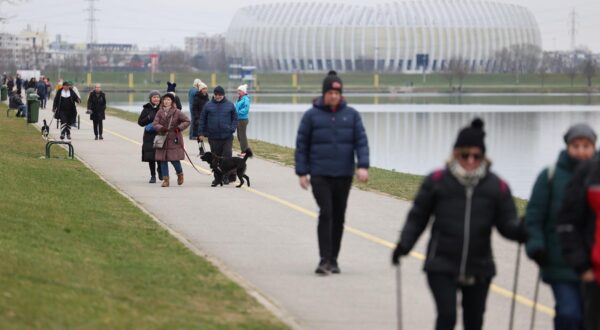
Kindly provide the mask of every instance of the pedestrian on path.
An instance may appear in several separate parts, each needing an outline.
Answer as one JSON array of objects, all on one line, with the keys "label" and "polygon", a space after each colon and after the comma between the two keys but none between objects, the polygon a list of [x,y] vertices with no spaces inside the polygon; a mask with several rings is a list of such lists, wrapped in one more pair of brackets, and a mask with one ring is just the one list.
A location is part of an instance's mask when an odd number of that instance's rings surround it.
[{"label": "pedestrian on path", "polygon": [[39,80],[36,86],[36,90],[40,103],[41,110],[46,108],[47,98],[47,94],[46,85],[43,79]]},{"label": "pedestrian on path", "polygon": [[180,99],[177,95],[176,92],[176,83],[167,82],[167,93],[171,93],[174,97],[174,105],[175,105],[177,109],[182,110],[182,107]]},{"label": "pedestrian on path", "polygon": [[142,151],[142,162],[148,162],[151,176],[149,183],[156,183],[156,174],[158,171],[158,177],[161,182],[163,178],[160,164],[156,162],[155,156],[156,152],[153,145],[156,134],[156,131],[153,125],[153,122],[159,110],[161,101],[160,93],[155,90],[150,92],[149,97],[149,102],[143,106],[143,109],[138,119],[138,124],[144,128]]},{"label": "pedestrian on path", "polygon": [[166,139],[162,148],[157,148],[155,154],[155,160],[160,161],[161,171],[163,178],[162,187],[170,187],[168,162],[171,162],[176,171],[178,185],[182,185],[184,182],[183,170],[180,161],[185,159],[184,142],[182,133],[190,124],[189,118],[180,110],[175,106],[175,97],[170,93],[166,93],[161,100],[161,106],[154,119],[153,124],[154,129],[161,135],[166,135]]},{"label": "pedestrian on path", "polygon": [[511,192],[507,184],[491,171],[491,162],[486,156],[484,124],[482,120],[476,118],[470,126],[462,129],[459,133],[450,159],[445,168],[436,171],[426,177],[419,190],[401,233],[399,241],[392,257],[392,262],[397,265],[401,256],[407,255],[423,232],[427,228],[431,218],[436,219],[431,226],[431,235],[424,267],[430,289],[433,295],[437,310],[436,330],[454,329],[457,316],[457,291],[462,292],[463,321],[465,330],[482,329],[489,286],[496,272],[492,251],[491,241],[492,227],[496,227],[504,237],[524,243],[527,236],[524,223],[519,220]]},{"label": "pedestrian on path", "polygon": [[[232,157],[232,148],[233,136],[237,127],[237,113],[234,104],[225,97],[225,91],[222,86],[217,86],[214,90],[214,95],[212,100],[206,104],[201,113],[199,135],[199,141],[203,141],[206,136],[208,138],[210,147],[212,153],[220,157]],[[228,184],[236,181],[236,173],[232,173],[228,176],[223,176],[223,183]],[[213,187],[221,183],[218,181],[219,175],[214,172],[214,179],[212,183]]]},{"label": "pedestrian on path", "polygon": [[53,104],[54,118],[59,119],[61,123],[61,132],[60,139],[63,140],[66,134],[67,139],[71,140],[70,130],[71,126],[76,122],[77,114],[77,104],[82,102],[69,80],[62,83],[62,89],[56,93]]},{"label": "pedestrian on path", "polygon": [[343,88],[342,81],[333,70],[323,81],[322,96],[314,100],[313,107],[303,115],[297,134],[295,157],[295,170],[303,189],[307,189],[311,184],[314,197],[319,207],[318,238],[320,260],[315,272],[320,275],[337,274],[341,272],[338,263],[344,225],[347,202],[355,170],[359,181],[368,182],[369,150],[367,138],[360,114],[354,109],[348,106],[342,95]]},{"label": "pedestrian on path", "polygon": [[[199,90],[199,85],[202,81],[199,79],[194,79],[192,87],[188,90],[188,106],[189,104],[190,117],[192,125],[195,121],[195,114],[193,111],[194,96],[200,89]],[[189,131],[189,138],[190,140],[198,138],[196,137],[198,136],[193,136],[193,126]]]},{"label": "pedestrian on path", "polygon": [[208,88],[206,84],[201,81],[198,86],[199,90],[193,97],[192,114],[192,123],[190,129],[192,136],[197,139],[199,135],[199,131],[200,119],[202,111],[204,107],[209,101]]},{"label": "pedestrian on path", "polygon": [[6,84],[7,86],[8,93],[10,93],[14,90],[15,86],[15,79],[11,76],[9,76]]},{"label": "pedestrian on path", "polygon": [[542,171],[538,176],[528,203],[525,221],[529,237],[526,247],[527,255],[539,265],[543,281],[551,286],[556,304],[556,315],[554,319],[554,328],[558,330],[583,329],[583,300],[580,289],[581,283],[577,274],[566,262],[562,254],[560,241],[556,229],[558,214],[565,192],[568,183],[571,179],[579,163],[589,160],[595,155],[596,132],[587,124],[578,124],[570,127],[564,137],[567,149],[560,152],[557,162]]},{"label": "pedestrian on path", "polygon": [[17,90],[17,92],[20,96],[22,93],[22,88],[24,83],[22,78],[21,78],[20,74],[17,74],[16,77],[15,81]]},{"label": "pedestrian on path", "polygon": [[90,114],[90,118],[93,122],[93,126],[94,130],[95,140],[103,140],[103,122],[105,119],[105,114],[106,106],[107,102],[105,93],[101,90],[101,84],[96,84],[94,90],[89,93],[87,104],[87,109]]},{"label": "pedestrian on path", "polygon": [[51,83],[49,78],[47,77],[46,76],[44,81],[46,85],[46,96],[47,100],[49,100],[51,96],[52,90],[52,83]]},{"label": "pedestrian on path", "polygon": [[249,96],[247,92],[248,87],[247,83],[243,85],[239,86],[237,90],[238,94],[238,101],[235,103],[238,119],[237,136],[240,144],[241,154],[238,156],[244,157],[245,151],[249,148],[246,131],[248,123],[251,101]]},{"label": "pedestrian on path", "polygon": [[596,158],[584,163],[578,168],[567,186],[561,208],[558,215],[558,224],[556,229],[560,238],[560,244],[564,258],[576,273],[582,284],[584,328],[588,330],[600,330],[600,200],[600,159]]}]

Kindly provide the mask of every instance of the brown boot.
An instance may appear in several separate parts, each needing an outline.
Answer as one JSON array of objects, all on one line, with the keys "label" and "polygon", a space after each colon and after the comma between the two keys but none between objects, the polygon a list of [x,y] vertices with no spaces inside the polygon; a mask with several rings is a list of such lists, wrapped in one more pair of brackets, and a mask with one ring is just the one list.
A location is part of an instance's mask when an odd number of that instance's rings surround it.
[{"label": "brown boot", "polygon": [[178,185],[182,185],[184,182],[184,175],[183,173],[179,173],[178,175],[177,173],[177,181]]},{"label": "brown boot", "polygon": [[164,187],[169,187],[170,183],[169,181],[169,177],[167,176],[163,176],[163,182],[161,186]]}]

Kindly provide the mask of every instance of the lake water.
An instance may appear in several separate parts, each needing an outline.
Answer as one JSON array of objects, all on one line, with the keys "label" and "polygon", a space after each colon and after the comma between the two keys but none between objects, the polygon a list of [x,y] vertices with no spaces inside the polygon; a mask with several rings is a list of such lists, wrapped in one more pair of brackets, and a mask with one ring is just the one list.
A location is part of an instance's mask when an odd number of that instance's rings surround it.
[{"label": "lake water", "polygon": [[[458,131],[478,115],[486,122],[486,143],[489,156],[493,162],[493,170],[507,180],[516,196],[528,198],[534,181],[540,170],[554,162],[560,150],[564,148],[563,135],[572,123],[585,122],[600,131],[600,105],[531,105],[443,104],[357,104],[356,108],[360,111],[368,134],[372,166],[422,175],[442,166],[449,156]],[[248,137],[294,148],[296,132],[303,113],[310,104],[283,104],[259,103],[253,105],[248,130]],[[111,106],[138,113],[141,109],[141,104],[116,103]]]}]

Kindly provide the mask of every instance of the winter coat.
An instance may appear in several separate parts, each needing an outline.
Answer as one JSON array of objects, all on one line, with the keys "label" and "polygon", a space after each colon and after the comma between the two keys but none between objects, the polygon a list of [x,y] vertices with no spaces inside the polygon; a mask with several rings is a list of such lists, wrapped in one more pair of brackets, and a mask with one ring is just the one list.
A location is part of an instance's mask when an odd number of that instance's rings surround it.
[{"label": "winter coat", "polygon": [[14,80],[8,80],[7,85],[8,92],[12,92],[14,90],[15,84]]},{"label": "winter coat", "polygon": [[526,251],[530,258],[538,251],[544,251],[546,256],[545,263],[542,268],[542,277],[544,281],[549,283],[557,281],[578,281],[577,275],[566,262],[562,254],[559,236],[556,230],[558,212],[560,208],[567,185],[571,178],[578,162],[569,156],[567,151],[562,151],[556,164],[542,171],[537,178],[527,208],[525,221],[529,237],[526,246]]},{"label": "winter coat", "polygon": [[238,117],[238,120],[248,120],[251,102],[250,97],[246,94],[244,94],[235,104]]},{"label": "winter coat", "polygon": [[81,102],[80,98],[77,95],[73,89],[70,89],[71,98],[61,98],[62,90],[57,92],[54,99],[53,104],[54,118],[59,119],[61,122],[70,124],[71,125],[76,122],[77,115],[77,111],[76,104]]},{"label": "winter coat", "polygon": [[45,98],[47,94],[46,85],[43,81],[39,81],[37,84],[36,89],[37,87],[37,95],[41,98]]},{"label": "winter coat", "polygon": [[[155,161],[155,150],[153,146],[154,139],[156,135],[156,131],[150,132],[144,130],[142,149],[142,162],[148,162]],[[159,109],[159,106],[153,107],[151,103],[148,103],[143,106],[143,109],[138,119],[138,124],[143,127],[153,122],[157,113]]]},{"label": "winter coat", "polygon": [[192,132],[192,136],[196,138],[199,134],[200,119],[202,111],[204,107],[209,100],[208,94],[204,94],[200,91],[194,95],[193,100],[192,111],[192,115],[193,121],[191,126]]},{"label": "winter coat", "polygon": [[[163,135],[166,133],[160,133],[163,127],[168,129],[167,133],[167,138],[162,149],[155,149],[155,159],[158,161],[167,161],[184,160],[185,156],[184,149],[184,141],[182,133],[190,124],[190,119],[180,110],[173,107],[167,111],[163,109],[159,110],[154,118],[153,125],[158,134]],[[172,117],[172,120],[169,129],[169,122]],[[177,138],[177,144],[175,142]]]},{"label": "winter coat", "polygon": [[569,265],[579,274],[591,269],[595,272],[597,283],[600,284],[600,166],[600,160],[595,159],[579,166],[567,187],[561,208],[558,215],[558,223],[557,230],[559,234],[563,255]]},{"label": "winter coat", "polygon": [[17,78],[16,81],[16,88],[20,90],[22,88],[23,84],[23,80],[21,78]]},{"label": "winter coat", "polygon": [[424,267],[425,272],[446,274],[457,277],[473,277],[481,279],[489,279],[496,274],[491,242],[492,228],[496,227],[503,236],[512,240],[524,240],[526,235],[524,225],[518,219],[515,205],[508,185],[496,175],[489,170],[474,188],[465,188],[447,167],[446,169],[436,171],[425,178],[418,192],[401,233],[399,245],[405,251],[410,251],[428,225],[431,218],[435,219],[431,227],[431,235]]},{"label": "winter coat", "polygon": [[357,168],[369,168],[369,150],[367,137],[360,114],[355,109],[348,107],[344,100],[335,112],[323,103],[322,97],[314,101],[313,107],[303,115],[298,131],[296,142],[295,160],[296,164],[295,170],[297,175],[301,176],[309,174],[315,176],[350,177],[354,175],[355,167],[355,153],[357,160]]},{"label": "winter coat", "polygon": [[10,96],[9,101],[9,108],[13,109],[17,109],[24,104],[20,95],[16,93],[14,93]]},{"label": "winter coat", "polygon": [[190,113],[192,112],[193,105],[194,99],[195,94],[199,91],[196,87],[193,87],[189,89],[188,94],[188,101]]},{"label": "winter coat", "polygon": [[177,96],[177,95],[173,93],[175,100],[175,104],[177,109],[182,110],[182,106],[179,96]]},{"label": "winter coat", "polygon": [[217,102],[214,98],[205,105],[201,113],[199,135],[208,137],[210,139],[223,140],[233,138],[233,133],[236,131],[238,122],[237,115],[234,104],[225,98],[221,102]]},{"label": "winter coat", "polygon": [[89,95],[87,103],[87,109],[93,111],[90,115],[90,120],[105,120],[106,101],[106,97],[104,92],[97,93],[93,90]]}]

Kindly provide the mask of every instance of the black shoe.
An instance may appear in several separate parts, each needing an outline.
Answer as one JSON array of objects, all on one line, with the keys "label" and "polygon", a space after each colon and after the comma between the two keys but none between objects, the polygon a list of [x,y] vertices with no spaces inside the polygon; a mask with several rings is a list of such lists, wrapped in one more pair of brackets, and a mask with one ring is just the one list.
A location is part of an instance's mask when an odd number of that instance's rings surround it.
[{"label": "black shoe", "polygon": [[61,134],[60,137],[61,140],[64,140],[65,136],[64,134]]},{"label": "black shoe", "polygon": [[67,133],[67,139],[70,140],[71,140],[71,136],[70,133]]},{"label": "black shoe", "polygon": [[316,274],[321,275],[328,275],[329,271],[329,263],[325,260],[321,260],[318,266],[315,271]]},{"label": "black shoe", "polygon": [[329,267],[329,271],[334,274],[340,274],[341,272],[341,271],[338,265],[337,260],[333,260],[335,261],[330,262]]},{"label": "black shoe", "polygon": [[158,175],[158,179],[161,181],[163,181],[163,176],[160,172]]},{"label": "black shoe", "polygon": [[153,175],[149,181],[149,183],[154,184],[152,183],[156,183],[156,177],[154,176]]},{"label": "black shoe", "polygon": [[95,140],[98,140],[98,136],[95,136]]},{"label": "black shoe", "polygon": [[100,140],[103,140],[103,136],[101,134],[99,137]]}]

